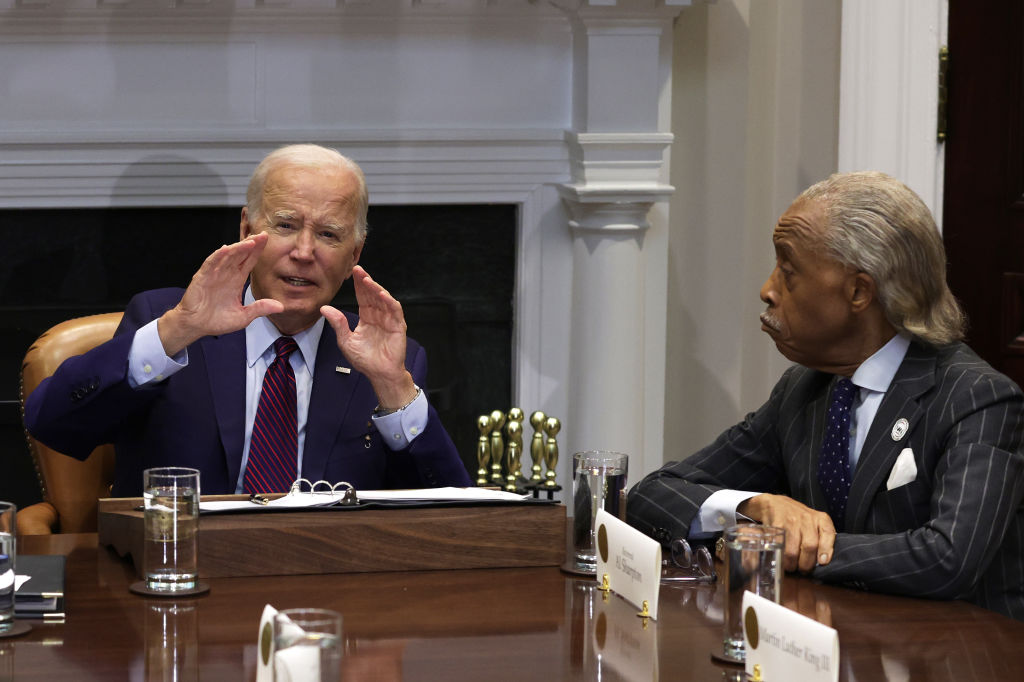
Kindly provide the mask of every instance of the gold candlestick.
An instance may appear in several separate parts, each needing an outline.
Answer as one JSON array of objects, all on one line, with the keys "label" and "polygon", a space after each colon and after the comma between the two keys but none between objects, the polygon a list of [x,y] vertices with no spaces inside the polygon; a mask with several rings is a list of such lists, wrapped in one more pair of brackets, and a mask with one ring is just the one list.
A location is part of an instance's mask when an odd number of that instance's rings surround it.
[{"label": "gold candlestick", "polygon": [[491,462],[491,481],[492,485],[501,486],[505,483],[502,474],[502,455],[505,451],[502,433],[502,427],[504,426],[506,417],[500,410],[495,410],[490,414],[491,428],[490,440]]},{"label": "gold candlestick", "polygon": [[549,417],[545,421],[544,426],[544,430],[547,435],[547,440],[545,454],[545,463],[547,470],[545,474],[546,478],[544,487],[549,489],[558,487],[556,481],[556,469],[559,455],[557,442],[555,437],[559,431],[561,426],[560,422],[557,418]]},{"label": "gold candlestick", "polygon": [[543,481],[542,463],[545,457],[545,441],[543,429],[546,416],[543,411],[534,411],[530,417],[530,423],[534,430],[530,447],[530,453],[532,462],[530,482],[533,486],[540,485]]},{"label": "gold candlestick", "polygon": [[489,434],[491,429],[491,421],[489,416],[485,415],[481,415],[478,419],[477,426],[480,433],[477,450],[478,466],[476,486],[484,486],[488,484],[488,472],[491,455]]}]

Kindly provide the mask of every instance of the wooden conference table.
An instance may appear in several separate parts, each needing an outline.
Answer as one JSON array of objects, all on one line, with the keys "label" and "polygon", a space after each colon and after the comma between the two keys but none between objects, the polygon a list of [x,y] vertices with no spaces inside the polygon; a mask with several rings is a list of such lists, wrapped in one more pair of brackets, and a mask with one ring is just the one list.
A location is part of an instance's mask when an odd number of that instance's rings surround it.
[{"label": "wooden conference table", "polygon": [[[615,595],[605,601],[591,582],[565,575],[556,567],[209,579],[211,591],[203,597],[174,601],[136,596],[127,590],[135,571],[108,548],[98,548],[96,534],[20,538],[19,551],[24,554],[62,553],[67,555],[66,624],[33,623],[33,632],[18,638],[0,640],[0,679],[84,682],[88,680],[255,680],[257,623],[266,602],[278,608],[313,606],[335,609],[343,614],[345,680],[739,680],[733,669],[715,664],[708,653],[720,647],[722,591],[713,586],[661,587],[660,620],[643,625],[635,610]],[[872,594],[817,584],[806,578],[786,576],[783,603],[838,628],[841,651],[841,680],[864,682],[879,680],[1019,680],[1022,676],[1019,655],[1024,647],[1024,624],[962,602],[936,602]]]}]

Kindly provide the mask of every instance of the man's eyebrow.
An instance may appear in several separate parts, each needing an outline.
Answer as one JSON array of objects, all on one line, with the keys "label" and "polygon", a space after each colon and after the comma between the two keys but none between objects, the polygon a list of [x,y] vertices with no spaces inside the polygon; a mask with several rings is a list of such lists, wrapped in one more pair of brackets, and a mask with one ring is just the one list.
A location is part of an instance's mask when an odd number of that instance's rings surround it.
[{"label": "man's eyebrow", "polygon": [[778,255],[788,260],[792,260],[794,252],[791,245],[783,239],[779,239],[773,238],[773,244],[777,255]]},{"label": "man's eyebrow", "polygon": [[277,219],[292,220],[295,216],[295,212],[291,210],[277,210],[272,216]]}]

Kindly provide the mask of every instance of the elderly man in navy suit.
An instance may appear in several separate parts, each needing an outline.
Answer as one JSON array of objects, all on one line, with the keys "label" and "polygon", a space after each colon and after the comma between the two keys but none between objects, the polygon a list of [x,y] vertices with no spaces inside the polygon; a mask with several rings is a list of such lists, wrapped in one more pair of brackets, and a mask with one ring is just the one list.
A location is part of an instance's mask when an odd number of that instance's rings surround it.
[{"label": "elderly man in navy suit", "polygon": [[[139,495],[144,468],[173,465],[199,468],[204,493],[284,491],[294,478],[350,482],[357,488],[416,487],[471,484],[451,440],[419,387],[427,376],[424,350],[407,337],[401,304],[357,265],[366,235],[367,192],[362,169],[336,151],[313,145],[293,145],[273,151],[255,168],[241,213],[239,241],[219,249],[206,259],[187,288],[147,291],[133,298],[113,339],[84,355],[69,359],[31,394],[25,405],[26,426],[39,440],[68,455],[84,459],[98,443],[114,442],[117,450],[114,495]],[[328,304],[351,275],[359,307],[359,316],[341,312]]]},{"label": "elderly man in navy suit", "polygon": [[676,537],[710,537],[743,517],[787,529],[784,566],[824,580],[879,591],[934,598],[963,599],[1024,620],[1024,415],[1021,390],[961,343],[965,318],[945,282],[945,250],[929,210],[908,187],[881,172],[838,174],[807,189],[780,218],[773,233],[777,264],[759,293],[766,306],[760,322],[782,354],[795,363],[781,378],[766,403],[708,446],[681,462],[670,462],[638,483],[629,493],[628,517],[631,524],[665,543]]}]

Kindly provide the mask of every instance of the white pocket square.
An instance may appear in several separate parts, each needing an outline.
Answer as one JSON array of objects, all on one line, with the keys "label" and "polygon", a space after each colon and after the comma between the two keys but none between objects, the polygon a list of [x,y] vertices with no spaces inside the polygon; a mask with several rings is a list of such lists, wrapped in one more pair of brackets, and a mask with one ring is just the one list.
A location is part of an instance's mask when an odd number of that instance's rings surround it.
[{"label": "white pocket square", "polygon": [[917,471],[914,455],[911,448],[904,448],[898,457],[891,471],[886,484],[886,489],[891,490],[897,487],[905,485],[916,479]]}]

